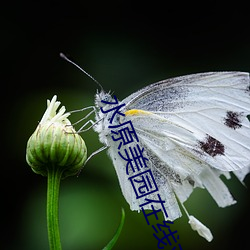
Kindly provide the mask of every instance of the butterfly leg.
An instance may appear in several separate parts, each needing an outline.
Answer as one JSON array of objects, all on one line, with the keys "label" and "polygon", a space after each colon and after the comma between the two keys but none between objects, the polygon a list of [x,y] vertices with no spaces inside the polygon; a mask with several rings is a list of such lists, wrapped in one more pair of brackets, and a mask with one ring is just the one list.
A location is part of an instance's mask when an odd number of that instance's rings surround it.
[{"label": "butterfly leg", "polygon": [[[96,123],[96,122],[91,121],[93,120],[89,120],[81,126],[78,130],[77,133],[80,133],[85,132],[91,129]],[[89,127],[85,128],[88,124],[91,124]]]},{"label": "butterfly leg", "polygon": [[[78,112],[82,112],[86,110],[91,109],[91,111],[82,118],[73,124],[72,125],[74,126],[80,123],[88,118],[94,113],[96,113],[96,109],[95,106],[88,106],[90,107],[86,107],[78,110],[70,111],[70,114]],[[79,133],[87,131],[93,127],[96,123],[91,120],[89,120],[81,126],[78,130],[77,133]],[[91,126],[85,129],[84,128],[89,124],[91,124]]]},{"label": "butterfly leg", "polygon": [[88,114],[72,125],[75,125],[79,123],[88,118],[91,114],[96,113],[96,108],[93,106],[89,106],[91,107],[86,107],[78,110],[70,111],[70,114],[78,112],[82,112],[89,109],[92,109]]},{"label": "butterfly leg", "polygon": [[86,160],[84,163],[84,164],[77,174],[78,177],[83,168],[90,159],[95,155],[99,153],[108,148],[108,146],[104,146],[102,147],[90,154],[90,155]]}]

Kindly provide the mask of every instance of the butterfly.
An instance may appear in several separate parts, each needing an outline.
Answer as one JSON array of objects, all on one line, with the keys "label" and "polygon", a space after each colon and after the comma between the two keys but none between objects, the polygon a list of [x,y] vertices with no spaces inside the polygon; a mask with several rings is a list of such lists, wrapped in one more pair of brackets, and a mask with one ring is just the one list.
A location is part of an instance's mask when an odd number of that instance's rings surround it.
[{"label": "butterfly", "polygon": [[[189,215],[183,204],[189,197],[195,188],[205,188],[213,198],[220,208],[236,203],[220,176],[223,175],[230,179],[231,172],[242,182],[250,170],[250,124],[248,116],[250,112],[250,91],[249,74],[242,72],[207,72],[172,78],[154,83],[141,89],[120,101],[104,90],[98,91],[95,97],[95,108],[96,118],[93,128],[99,135],[99,140],[107,149],[116,171],[122,192],[131,210],[141,210],[139,201],[128,178],[128,173],[133,173],[128,168],[128,163],[125,156],[121,152],[117,143],[122,124],[132,123],[131,137],[143,150],[144,160],[146,160],[147,166],[152,172],[160,194],[165,201],[164,205],[168,214],[168,219],[173,221],[182,215],[178,202],[182,205],[188,216],[192,228],[209,241],[213,238],[209,229],[194,217]],[[127,153],[127,158],[132,157],[131,144],[123,143],[122,148]],[[117,105],[121,108],[115,114],[107,111],[114,110]],[[152,199],[156,198],[156,194],[152,193],[148,196]],[[149,203],[143,209],[153,209]],[[154,208],[159,209],[159,205]]]},{"label": "butterfly", "polygon": [[[104,149],[108,149],[108,153],[114,165],[122,192],[131,209],[141,211],[140,202],[131,181],[128,175],[134,172],[132,161],[137,166],[144,163],[154,176],[154,180],[146,176],[149,185],[157,184],[158,192],[165,202],[164,206],[167,211],[167,219],[164,213],[165,219],[173,221],[182,216],[179,203],[187,215],[192,229],[197,231],[200,235],[209,241],[214,239],[209,229],[193,216],[189,214],[183,203],[187,200],[195,188],[202,188],[208,191],[219,207],[226,207],[236,202],[225,184],[220,178],[223,174],[228,180],[233,173],[242,184],[245,177],[250,171],[250,87],[249,74],[245,72],[215,72],[199,73],[172,78],[154,83],[139,90],[121,101],[104,90],[100,83],[85,71],[61,53],[61,57],[74,65],[98,84],[101,89],[95,96],[95,107],[88,107],[81,110],[92,108],[91,112],[80,121],[84,120],[95,112],[95,121],[90,120],[81,127],[79,132],[85,131],[85,125],[91,123],[93,128],[99,135],[99,141],[105,145],[90,155],[86,162],[94,155]],[[148,196],[151,200],[157,200],[155,192],[151,192]],[[151,203],[145,203],[144,209],[152,209]],[[160,205],[156,203],[154,209],[161,209]],[[125,158],[121,153],[121,149],[127,154]],[[138,186],[141,190],[145,187],[143,184]],[[126,124],[132,127],[121,128]],[[129,132],[125,136],[125,131]]]}]

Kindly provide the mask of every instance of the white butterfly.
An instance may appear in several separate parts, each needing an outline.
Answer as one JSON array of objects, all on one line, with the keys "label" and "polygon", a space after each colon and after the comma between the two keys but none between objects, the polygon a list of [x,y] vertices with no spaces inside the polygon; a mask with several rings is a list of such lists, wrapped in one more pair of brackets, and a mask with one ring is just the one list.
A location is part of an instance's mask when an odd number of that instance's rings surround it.
[{"label": "white butterfly", "polygon": [[[138,144],[144,149],[143,153],[147,159],[147,164],[153,174],[158,187],[170,220],[174,220],[182,215],[177,200],[182,204],[188,216],[191,227],[208,240],[212,241],[212,235],[208,229],[196,219],[188,214],[183,204],[196,187],[205,188],[221,208],[236,203],[228,189],[221,179],[220,174],[230,178],[230,172],[234,173],[241,182],[250,170],[250,123],[247,117],[250,113],[250,93],[249,74],[240,72],[211,72],[178,77],[161,81],[150,85],[132,94],[118,104],[125,104],[119,111],[125,114],[125,116],[117,114],[112,117],[112,112],[102,113],[118,105],[106,103],[116,101],[110,94],[103,91],[96,94],[95,104],[96,108],[96,121],[93,128],[99,135],[99,139],[108,149],[108,153],[111,158],[118,176],[122,192],[130,206],[131,210],[140,210],[139,201],[128,179],[126,162],[118,153],[118,143],[113,140],[118,133],[119,125],[131,120],[138,139]],[[129,151],[131,144],[121,147]],[[157,195],[153,193],[148,196],[153,199]],[[151,209],[150,203],[143,209]],[[113,117],[112,128],[108,127]],[[159,209],[156,204],[155,209]]]}]

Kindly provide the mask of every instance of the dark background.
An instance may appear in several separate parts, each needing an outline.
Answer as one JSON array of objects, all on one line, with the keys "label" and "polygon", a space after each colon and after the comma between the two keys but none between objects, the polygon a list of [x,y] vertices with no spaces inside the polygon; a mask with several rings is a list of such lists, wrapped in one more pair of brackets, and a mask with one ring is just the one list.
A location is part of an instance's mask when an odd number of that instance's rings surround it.
[{"label": "dark background", "polygon": [[[2,249],[48,249],[45,208],[46,200],[46,178],[34,174],[25,161],[26,142],[35,129],[46,107],[46,100],[56,94],[68,111],[92,105],[97,86],[92,80],[59,57],[59,52],[64,52],[100,82],[106,90],[112,90],[120,100],[147,84],[170,77],[199,72],[229,70],[249,71],[250,67],[249,18],[248,7],[237,2],[228,3],[220,6],[214,1],[198,3],[192,6],[190,2],[184,5],[180,2],[173,4],[166,2],[105,1],[77,2],[43,1],[34,3],[19,1],[1,5],[1,78],[2,96],[1,101],[2,163],[1,186],[2,202],[1,241]],[[79,178],[71,177],[62,182],[60,194],[60,225],[63,249],[77,250],[84,249],[102,249],[113,235],[120,221],[121,207],[124,207],[126,214],[125,224],[120,238],[114,249],[157,249],[152,229],[148,227],[142,213],[132,212],[123,198],[114,169],[104,151],[89,161]],[[215,239],[209,244],[190,229],[185,216],[175,221],[174,226],[178,231],[182,249],[247,249],[249,233],[249,188],[245,188],[234,178],[225,181],[238,202],[235,206],[222,209],[218,207],[206,191],[197,189],[186,203],[189,212],[198,218],[211,229]],[[93,131],[82,134],[87,145],[89,154],[102,146]],[[249,175],[246,179],[246,186],[250,186]],[[80,118],[75,114],[71,120],[75,121]]]}]

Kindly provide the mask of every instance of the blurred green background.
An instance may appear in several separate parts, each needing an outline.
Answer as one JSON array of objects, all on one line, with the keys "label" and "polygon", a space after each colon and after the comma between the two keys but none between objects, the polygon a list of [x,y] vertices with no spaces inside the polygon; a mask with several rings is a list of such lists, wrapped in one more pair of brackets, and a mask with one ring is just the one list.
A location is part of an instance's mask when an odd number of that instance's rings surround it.
[{"label": "blurred green background", "polygon": [[[2,132],[3,136],[2,145],[2,212],[1,249],[47,250],[48,246],[46,226],[46,178],[34,174],[25,161],[26,142],[35,129],[46,107],[46,100],[56,94],[68,111],[92,105],[97,87],[93,81],[58,56],[60,52],[70,55],[72,59],[99,81],[107,91],[111,89],[120,100],[148,84],[171,77],[198,72],[228,70],[250,71],[249,20],[247,10],[244,6],[235,4],[222,6],[209,1],[209,5],[196,6],[176,4],[149,2],[141,4],[130,1],[96,2],[55,1],[29,2],[20,1],[1,4],[1,40]],[[113,166],[106,153],[102,152],[90,160],[79,177],[70,177],[62,181],[60,195],[60,225],[63,250],[102,249],[112,237],[119,223],[121,216],[121,206],[125,209],[126,215],[125,224],[121,235],[114,249],[157,249],[157,243],[153,236],[153,229],[148,226],[142,213],[132,212],[123,198]],[[219,208],[205,190],[196,190],[186,203],[187,210],[210,228],[215,239],[209,244],[189,227],[185,216],[175,221],[173,227],[178,231],[183,249],[248,249],[249,225],[249,198],[250,176],[245,181],[247,189],[234,178],[226,182],[238,203],[228,208]],[[82,134],[90,153],[101,147],[96,134],[91,131]],[[79,114],[72,116],[71,121],[79,120]]]}]

